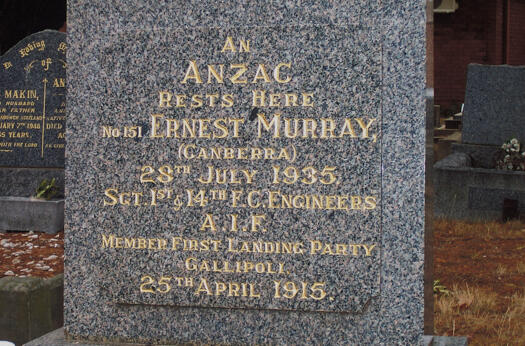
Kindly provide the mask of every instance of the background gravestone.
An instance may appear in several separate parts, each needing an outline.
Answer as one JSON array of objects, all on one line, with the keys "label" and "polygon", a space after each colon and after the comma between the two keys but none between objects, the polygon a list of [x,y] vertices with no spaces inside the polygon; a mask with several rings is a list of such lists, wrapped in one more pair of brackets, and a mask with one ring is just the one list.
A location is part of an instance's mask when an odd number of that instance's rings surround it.
[{"label": "background gravestone", "polygon": [[424,225],[425,85],[425,2],[358,1],[302,6],[292,4],[224,2],[191,2],[163,4],[157,2],[72,0],[68,4],[69,53],[66,239],[65,332],[70,338],[140,342],[301,343],[419,344],[423,331],[423,229]]},{"label": "background gravestone", "polygon": [[63,175],[65,146],[66,88],[66,34],[57,31],[47,30],[26,37],[3,55],[0,59],[0,164],[0,175],[3,183],[0,189],[0,196],[29,196],[33,194],[40,181],[45,178],[56,178],[59,186],[63,187]]},{"label": "background gravestone", "polygon": [[517,138],[521,143],[525,143],[525,66],[500,66],[469,64],[468,69],[463,121],[462,142],[466,144],[493,145],[498,147],[511,138]]},{"label": "background gravestone", "polygon": [[473,221],[507,221],[508,219],[525,217],[525,172],[496,169],[496,161],[501,159],[502,143],[516,137],[523,145],[525,138],[525,66],[497,66],[470,64],[468,70],[462,133],[462,143],[457,143],[452,146],[452,154],[435,163],[435,173],[434,185],[436,192],[435,214],[440,217]]}]

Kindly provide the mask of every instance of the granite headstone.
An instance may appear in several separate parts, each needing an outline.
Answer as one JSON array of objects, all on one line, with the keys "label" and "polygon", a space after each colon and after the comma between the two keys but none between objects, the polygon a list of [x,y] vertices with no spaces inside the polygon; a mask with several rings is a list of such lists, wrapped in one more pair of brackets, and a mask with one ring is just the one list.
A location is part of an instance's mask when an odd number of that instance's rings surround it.
[{"label": "granite headstone", "polygon": [[496,163],[501,157],[501,145],[512,138],[517,138],[521,143],[525,143],[525,66],[502,66],[471,64],[468,67],[462,134],[462,143],[453,143],[452,154],[434,164],[435,174],[434,185],[436,193],[435,214],[440,217],[473,221],[504,221],[511,218],[522,218],[525,214],[525,186],[524,173],[520,171],[511,171],[496,169]]},{"label": "granite headstone", "polygon": [[501,146],[506,141],[512,138],[516,138],[521,142],[525,144],[525,66],[514,66],[469,64],[468,68],[462,134],[462,142],[466,144],[473,144]]},{"label": "granite headstone", "polygon": [[407,3],[396,1],[354,1],[311,3],[184,2],[73,0],[68,1],[68,115],[65,303],[65,332],[69,338],[137,342],[190,342],[247,344],[420,343],[423,332],[423,259],[425,120],[425,1]]}]

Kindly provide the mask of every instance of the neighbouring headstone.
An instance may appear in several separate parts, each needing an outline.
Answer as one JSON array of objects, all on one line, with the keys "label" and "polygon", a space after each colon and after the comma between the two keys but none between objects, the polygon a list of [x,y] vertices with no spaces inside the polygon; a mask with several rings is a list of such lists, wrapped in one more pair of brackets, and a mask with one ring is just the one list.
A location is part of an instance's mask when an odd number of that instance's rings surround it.
[{"label": "neighbouring headstone", "polygon": [[349,1],[303,5],[295,3],[185,2],[71,0],[68,4],[68,116],[66,236],[65,334],[72,339],[148,342],[259,344],[336,344],[421,344],[423,328],[423,274],[425,111],[425,2],[375,1]]},{"label": "neighbouring headstone", "polygon": [[63,177],[65,142],[66,92],[66,34],[51,30],[46,30],[27,37],[14,46],[0,58],[0,176],[2,183],[0,189],[0,196],[20,196],[29,197],[35,190],[41,180],[56,178],[57,184],[63,188]]},{"label": "neighbouring headstone", "polygon": [[1,58],[0,67],[0,166],[29,167],[64,167],[66,101],[66,35],[57,31],[48,30],[28,36],[11,49]]},{"label": "neighbouring headstone", "polygon": [[525,173],[521,171],[509,171],[496,168],[496,161],[502,158],[501,149],[503,143],[513,138],[518,139],[521,143],[525,143],[525,66],[502,66],[470,64],[468,68],[463,115],[462,142],[451,145],[452,154],[435,163],[435,216],[473,221],[505,221],[511,218],[525,218]]},{"label": "neighbouring headstone", "polygon": [[488,65],[470,64],[468,67],[463,120],[462,142],[466,144],[487,145],[501,146],[504,142],[515,137],[525,144],[525,66]]}]

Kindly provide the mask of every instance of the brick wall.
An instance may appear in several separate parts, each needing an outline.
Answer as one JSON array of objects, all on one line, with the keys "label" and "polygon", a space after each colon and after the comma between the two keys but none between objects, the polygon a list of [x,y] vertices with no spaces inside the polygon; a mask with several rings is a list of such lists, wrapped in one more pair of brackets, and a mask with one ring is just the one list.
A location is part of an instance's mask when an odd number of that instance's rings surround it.
[{"label": "brick wall", "polygon": [[459,0],[459,10],[451,14],[434,14],[434,40],[435,80],[434,84],[435,94],[435,103],[441,105],[443,110],[449,109],[456,110],[463,103],[466,80],[467,65],[471,63],[490,64],[496,65],[507,63],[517,65],[525,65],[525,0]]},{"label": "brick wall", "polygon": [[525,0],[511,0],[509,6],[509,22],[508,29],[509,27],[508,47],[509,47],[508,51],[507,64],[512,65],[525,65]]}]

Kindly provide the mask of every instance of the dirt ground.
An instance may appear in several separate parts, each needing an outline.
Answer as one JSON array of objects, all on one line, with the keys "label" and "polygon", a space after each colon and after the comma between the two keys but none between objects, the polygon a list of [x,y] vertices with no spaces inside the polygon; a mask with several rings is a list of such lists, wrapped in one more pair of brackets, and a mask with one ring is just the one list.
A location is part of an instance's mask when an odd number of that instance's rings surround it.
[{"label": "dirt ground", "polygon": [[435,221],[434,226],[434,279],[440,280],[441,292],[435,295],[435,334],[440,335],[449,335],[468,336],[470,345],[525,345],[525,224],[521,222],[495,223],[472,223],[448,221]]},{"label": "dirt ground", "polygon": [[63,232],[60,232],[54,235],[38,232],[9,232],[7,233],[0,233],[0,277],[15,275],[21,277],[29,276],[44,277],[51,277],[63,272],[64,264],[64,255]]}]

